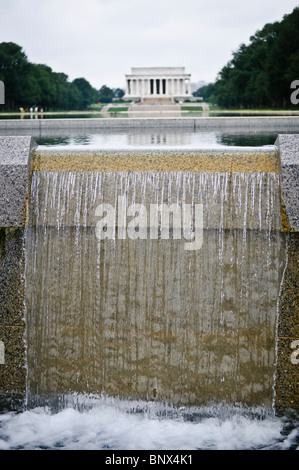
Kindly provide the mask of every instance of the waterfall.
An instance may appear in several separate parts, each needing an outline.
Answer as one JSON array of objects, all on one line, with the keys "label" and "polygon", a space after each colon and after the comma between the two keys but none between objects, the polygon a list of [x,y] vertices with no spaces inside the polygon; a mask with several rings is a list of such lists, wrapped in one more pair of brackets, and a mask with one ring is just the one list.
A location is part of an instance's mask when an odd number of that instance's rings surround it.
[{"label": "waterfall", "polygon": [[[26,288],[28,394],[33,400],[57,397],[72,393],[102,395],[191,406],[222,402],[272,406],[275,363],[275,332],[278,296],[283,265],[284,240],[280,231],[279,174],[274,172],[210,172],[166,171],[162,172],[56,171],[35,171],[32,178],[28,227],[26,233]],[[114,212],[114,231],[110,238],[100,239],[96,235],[97,217],[95,208],[104,203],[116,208],[119,196],[125,197],[126,208],[137,203],[148,209],[151,204],[200,205],[203,209],[203,242],[199,250],[186,250],[184,236],[175,240],[170,229],[169,238],[118,238],[118,212]]]}]

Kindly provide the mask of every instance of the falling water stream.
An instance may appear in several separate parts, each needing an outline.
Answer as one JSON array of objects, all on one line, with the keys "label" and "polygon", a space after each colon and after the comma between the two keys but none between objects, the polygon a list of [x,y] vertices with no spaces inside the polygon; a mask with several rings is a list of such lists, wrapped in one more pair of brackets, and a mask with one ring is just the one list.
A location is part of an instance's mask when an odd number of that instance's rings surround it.
[{"label": "falling water stream", "polygon": [[[276,416],[273,408],[275,377],[277,302],[284,265],[285,240],[280,230],[279,174],[269,172],[171,172],[35,171],[32,178],[28,228],[26,232],[26,288],[27,410],[20,414],[5,414],[0,431],[0,448],[95,449],[286,449],[298,447],[298,433],[294,424]],[[131,204],[178,204],[203,204],[203,241],[199,250],[185,250],[187,238],[174,239],[170,229],[169,239],[140,238],[136,229],[135,237],[119,239],[116,224],[111,239],[96,237],[97,208],[101,203],[117,207],[118,196],[125,196],[127,209]]]}]

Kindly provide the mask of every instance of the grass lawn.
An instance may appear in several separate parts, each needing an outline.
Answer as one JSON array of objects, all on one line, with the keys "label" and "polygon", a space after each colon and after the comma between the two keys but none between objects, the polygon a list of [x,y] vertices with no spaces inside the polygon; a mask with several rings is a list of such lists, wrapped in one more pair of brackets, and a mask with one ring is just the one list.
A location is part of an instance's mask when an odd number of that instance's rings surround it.
[{"label": "grass lawn", "polygon": [[128,111],[128,107],[109,107],[108,110],[108,112],[121,112]]},{"label": "grass lawn", "polygon": [[203,110],[202,106],[181,106],[181,110],[184,111],[201,111]]}]

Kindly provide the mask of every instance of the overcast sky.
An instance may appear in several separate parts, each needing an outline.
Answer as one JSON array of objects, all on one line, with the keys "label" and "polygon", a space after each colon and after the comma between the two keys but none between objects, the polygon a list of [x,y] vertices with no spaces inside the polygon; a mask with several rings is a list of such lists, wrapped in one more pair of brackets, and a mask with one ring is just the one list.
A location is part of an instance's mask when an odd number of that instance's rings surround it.
[{"label": "overcast sky", "polygon": [[22,46],[30,62],[47,64],[56,72],[65,72],[71,81],[75,78],[84,77],[98,90],[104,83],[111,87],[125,87],[124,75],[133,67],[160,66],[185,66],[186,72],[191,74],[191,81],[214,81],[219,71],[231,58],[232,51],[236,51],[241,43],[248,43],[250,36],[267,23],[281,20],[285,14],[291,13],[299,2],[290,0],[250,0],[246,2],[238,0],[0,0],[0,42],[14,42]]}]

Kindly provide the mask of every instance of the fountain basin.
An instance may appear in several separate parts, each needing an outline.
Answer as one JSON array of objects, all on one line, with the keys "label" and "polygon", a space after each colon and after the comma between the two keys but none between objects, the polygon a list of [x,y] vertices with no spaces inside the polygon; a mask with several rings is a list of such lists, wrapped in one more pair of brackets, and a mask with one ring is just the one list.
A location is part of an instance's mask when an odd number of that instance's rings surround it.
[{"label": "fountain basin", "polygon": [[[14,394],[23,393],[34,401],[72,392],[116,395],[121,397],[164,401],[179,405],[194,405],[222,402],[272,406],[273,400],[279,408],[297,408],[296,381],[298,376],[293,345],[298,338],[297,272],[298,238],[296,231],[296,185],[292,184],[291,204],[284,187],[288,172],[298,166],[296,158],[289,160],[292,149],[288,148],[286,160],[283,146],[289,145],[291,139],[286,136],[277,145],[264,148],[184,151],[88,152],[32,150],[32,142],[28,141],[30,164],[22,169],[28,180],[26,198],[21,190],[19,204],[25,216],[10,225],[21,230],[20,237],[7,236],[8,225],[3,225],[2,278],[6,283],[11,272],[10,241],[25,250],[16,259],[19,268],[9,281],[23,305],[12,305],[8,299],[2,312],[2,335],[5,348],[5,364],[0,366],[3,379],[1,389],[5,401]],[[115,205],[118,195],[127,197],[127,207],[133,204],[202,204],[204,212],[202,249],[189,252],[184,251],[184,239],[159,239],[119,239],[116,233],[109,239],[98,240],[95,229],[99,219],[94,210],[101,204]],[[13,379],[10,371],[22,371],[22,381]],[[7,342],[8,332],[12,336],[18,330],[17,340]],[[25,343],[19,341],[26,325]],[[4,196],[6,211],[10,198]],[[299,139],[292,136],[292,146]],[[25,374],[25,344],[27,353]]]}]

